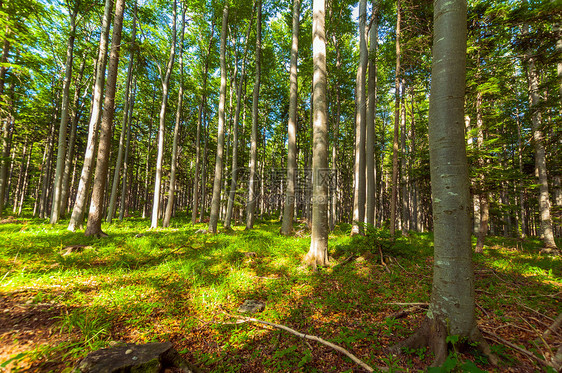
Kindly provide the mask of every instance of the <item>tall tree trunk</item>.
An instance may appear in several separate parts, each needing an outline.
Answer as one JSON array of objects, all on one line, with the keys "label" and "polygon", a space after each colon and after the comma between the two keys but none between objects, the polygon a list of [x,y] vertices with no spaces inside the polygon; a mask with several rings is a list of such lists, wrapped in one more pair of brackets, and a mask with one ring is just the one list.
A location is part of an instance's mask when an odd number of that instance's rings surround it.
[{"label": "tall tree trunk", "polygon": [[217,233],[217,227],[219,216],[221,187],[223,166],[224,144],[225,111],[226,101],[227,80],[226,73],[226,47],[228,28],[228,21],[229,7],[228,0],[225,0],[223,11],[220,48],[220,69],[221,77],[220,92],[218,112],[218,123],[217,148],[215,170],[209,225],[209,233]]},{"label": "tall tree trunk", "polygon": [[165,74],[165,76],[161,76],[162,82],[162,99],[159,117],[158,144],[157,149],[157,158],[155,174],[155,182],[153,198],[153,203],[151,219],[151,228],[157,228],[160,210],[160,198],[162,183],[162,170],[164,151],[164,142],[166,118],[167,104],[170,78],[173,68],[175,56],[176,40],[176,17],[177,1],[174,0],[172,22],[172,43],[168,62]]},{"label": "tall tree trunk", "polygon": [[22,215],[23,205],[26,196],[26,192],[28,188],[30,176],[29,178],[29,169],[31,158],[33,151],[33,147],[34,143],[32,142],[30,146],[29,152],[27,156],[27,159],[25,169],[23,173],[23,184],[21,192],[19,199],[17,214],[20,216]]},{"label": "tall tree trunk", "polygon": [[125,4],[125,0],[116,0],[110,56],[108,66],[108,72],[105,90],[104,107],[102,122],[100,128],[100,135],[91,201],[85,235],[100,237],[105,235],[101,228],[103,216],[103,205],[108,173],[109,158],[115,109],[115,97],[122,29]]},{"label": "tall tree trunk", "polygon": [[77,227],[82,227],[84,219],[85,209],[85,205],[90,183],[98,133],[98,129],[102,110],[102,102],[107,56],[110,22],[113,5],[113,0],[106,0],[105,5],[100,40],[92,102],[92,112],[90,117],[88,137],[81,175],[75,202],[69,224],[67,229],[71,231],[75,231]]},{"label": "tall tree trunk", "polygon": [[466,29],[467,8],[465,0],[436,0],[434,4],[434,29],[432,76],[429,113],[430,168],[432,188],[435,244],[433,284],[429,310],[423,323],[416,333],[397,347],[417,348],[428,346],[435,355],[434,366],[442,364],[447,356],[447,335],[456,335],[481,344],[480,349],[487,346],[477,327],[475,315],[475,303],[470,225],[470,211],[469,180],[464,131],[464,112],[466,49]]},{"label": "tall tree trunk", "polygon": [[[232,159],[231,182],[227,208],[224,224],[225,228],[230,229],[234,206],[235,194],[236,196],[238,169],[237,171],[238,157],[238,147],[239,121],[241,106],[243,97],[242,89],[244,84],[246,67],[246,59],[250,37],[251,28],[253,21],[253,14],[251,20],[248,26],[246,36],[245,38],[246,42],[240,75],[240,78],[237,84],[236,93],[236,106],[234,115],[232,132],[233,136],[232,141]],[[235,82],[235,78],[231,81]],[[255,2],[254,6],[258,4]]]},{"label": "tall tree trunk", "polygon": [[359,41],[360,59],[357,72],[356,83],[356,92],[355,149],[354,180],[353,226],[351,232],[352,235],[363,234],[363,230],[362,226],[365,218],[365,147],[366,125],[366,99],[365,88],[366,72],[368,61],[367,39],[366,16],[366,0],[360,0],[359,5]]},{"label": "tall tree trunk", "polygon": [[366,159],[366,223],[370,226],[374,226],[375,222],[375,208],[376,194],[375,171],[375,155],[374,151],[375,133],[376,100],[377,98],[376,92],[377,78],[377,67],[376,58],[378,38],[378,22],[377,17],[378,5],[376,1],[373,1],[372,12],[373,21],[370,29],[369,40],[369,50],[368,87],[366,119],[366,143],[365,147]]},{"label": "tall tree trunk", "polygon": [[400,156],[401,200],[402,204],[401,211],[401,227],[403,234],[407,234],[409,227],[409,202],[408,197],[409,195],[408,190],[407,157],[408,151],[406,141],[406,122],[405,99],[406,94],[405,79],[402,79],[401,111],[400,109],[401,117],[401,133]]},{"label": "tall tree trunk", "polygon": [[119,216],[119,220],[122,221],[125,216],[125,211],[128,210],[130,203],[129,194],[126,192],[129,190],[128,185],[129,169],[129,165],[131,161],[129,157],[130,152],[131,140],[131,132],[132,122],[134,110],[134,106],[136,94],[136,77],[133,77],[133,93],[130,99],[129,111],[127,129],[127,135],[123,165],[123,174],[121,194],[121,200]]},{"label": "tall tree trunk", "polygon": [[324,266],[328,264],[328,217],[327,213],[328,203],[328,185],[324,177],[328,167],[328,137],[327,114],[327,102],[326,98],[327,86],[326,51],[325,26],[325,0],[313,0],[313,7],[313,107],[313,142],[312,183],[313,190],[312,203],[311,244],[309,251],[304,259],[306,263],[314,267],[319,266]]},{"label": "tall tree trunk", "polygon": [[397,10],[396,39],[396,58],[395,81],[395,103],[394,120],[393,143],[392,168],[392,179],[390,207],[390,236],[394,238],[396,226],[396,211],[397,207],[398,181],[398,153],[399,147],[398,143],[400,119],[400,68],[400,56],[401,52],[400,47],[401,19],[401,1],[397,0],[396,4]]},{"label": "tall tree trunk", "polygon": [[[116,207],[117,196],[119,184],[121,168],[123,161],[123,156],[125,145],[125,135],[129,132],[127,124],[129,123],[129,107],[131,99],[130,89],[132,80],[134,60],[136,33],[136,25],[137,5],[135,1],[133,19],[133,26],[130,45],[130,52],[129,63],[124,95],[124,103],[122,124],[119,141],[118,153],[114,172],[108,212],[106,219],[108,223],[111,223],[115,213]],[[122,195],[122,205],[124,202],[124,195]],[[127,175],[125,173],[122,179],[125,179]]]},{"label": "tall tree trunk", "polygon": [[[480,174],[479,189],[479,195],[478,199],[480,203],[479,210],[480,217],[479,218],[480,225],[478,229],[477,242],[475,249],[476,253],[483,253],[484,242],[489,230],[489,194],[486,190],[487,187],[485,182],[486,176],[484,171]],[[477,92],[476,105],[476,119],[478,135],[477,136],[477,143],[478,151],[482,154],[484,151],[484,142],[485,132],[483,123],[482,104],[482,92]],[[488,161],[486,161],[481,154],[478,161],[479,167],[483,170]]]},{"label": "tall tree trunk", "polygon": [[[546,163],[545,140],[541,125],[542,117],[540,105],[539,86],[539,80],[535,65],[535,59],[529,52],[525,57],[527,64],[527,75],[529,96],[531,117],[532,136],[535,155],[535,166],[538,173],[539,195],[539,208],[541,235],[545,247],[555,249],[557,248],[554,237],[550,209],[549,189]],[[528,34],[528,26],[524,32]]]},{"label": "tall tree trunk", "polygon": [[[334,119],[334,124],[332,150],[332,176],[335,177],[335,186],[332,192],[330,230],[333,230],[338,219],[339,189],[339,179],[337,163],[339,131],[341,114],[340,82],[336,79],[335,95],[336,107],[336,115]],[[341,52],[335,35],[334,33],[333,39],[336,52],[336,71],[341,72]]]},{"label": "tall tree trunk", "polygon": [[78,2],[76,2],[73,10],[70,16],[70,30],[67,47],[66,57],[65,76],[63,84],[63,89],[61,109],[61,119],[59,128],[58,149],[54,185],[50,223],[55,224],[57,223],[61,213],[61,203],[63,171],[64,171],[66,155],[67,128],[69,117],[70,87],[72,78],[74,45],[76,29],[76,19],[78,12]]},{"label": "tall tree trunk", "polygon": [[287,180],[283,219],[282,223],[281,232],[284,235],[290,235],[293,229],[293,224],[295,204],[295,187],[297,164],[297,148],[296,144],[297,126],[298,92],[298,48],[299,28],[300,0],[293,0],[292,29],[292,40],[290,66],[290,95],[289,108],[288,131],[287,175]]},{"label": "tall tree trunk", "polygon": [[[213,45],[214,25],[213,23],[211,30],[211,34],[205,60],[205,64],[203,74],[203,78],[202,91],[198,113],[198,118],[196,134],[196,159],[194,175],[193,192],[193,202],[191,223],[195,224],[197,220],[197,215],[199,204],[199,171],[201,160],[201,132],[205,115],[204,116],[207,95],[206,91],[207,83],[207,79],[209,64],[211,49]],[[203,207],[204,209],[204,203],[202,203]]]},{"label": "tall tree trunk", "polygon": [[180,43],[180,53],[179,57],[180,75],[180,85],[178,95],[177,107],[175,120],[175,124],[173,136],[172,154],[168,196],[168,202],[164,216],[163,223],[163,227],[169,227],[175,200],[176,178],[178,147],[178,142],[179,130],[182,117],[183,95],[183,49],[185,29],[185,17],[187,6],[184,5],[182,12],[182,19]]},{"label": "tall tree trunk", "polygon": [[256,50],[255,63],[256,67],[252,108],[252,125],[251,138],[249,183],[249,192],[247,204],[246,229],[252,229],[254,224],[255,216],[255,209],[257,201],[257,194],[256,190],[257,186],[256,174],[257,162],[258,121],[259,112],[258,107],[261,73],[261,30],[262,4],[261,0],[257,0],[258,4],[257,13],[256,36]]}]

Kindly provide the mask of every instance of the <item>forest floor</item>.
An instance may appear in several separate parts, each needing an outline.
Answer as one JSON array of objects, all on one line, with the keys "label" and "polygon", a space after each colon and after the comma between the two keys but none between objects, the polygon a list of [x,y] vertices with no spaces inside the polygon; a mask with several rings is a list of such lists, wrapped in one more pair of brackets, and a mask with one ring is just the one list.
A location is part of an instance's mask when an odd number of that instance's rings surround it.
[{"label": "forest floor", "polygon": [[[278,235],[280,225],[273,221],[259,221],[251,232],[238,225],[233,231],[212,235],[196,232],[206,226],[187,224],[185,219],[173,219],[171,228],[150,230],[148,221],[134,218],[103,227],[110,237],[98,239],[67,231],[65,222],[52,226],[43,221],[6,219],[0,223],[0,371],[21,372],[67,372],[91,351],[108,346],[110,341],[143,342],[169,340],[186,359],[207,372],[361,372],[361,368],[339,352],[321,344],[303,339],[283,331],[251,322],[238,324],[230,317],[246,299],[264,301],[266,310],[253,316],[325,339],[346,349],[370,365],[410,371],[424,370],[432,363],[432,356],[425,349],[405,351],[404,355],[394,356],[387,349],[411,334],[424,318],[424,303],[429,302],[433,261],[432,235],[427,233],[414,233],[391,242],[386,231],[374,230],[366,237],[349,237],[349,225],[340,225],[329,237],[331,265],[316,272],[300,263],[310,244],[310,236],[302,230],[297,238]],[[483,254],[474,254],[478,324],[501,363],[496,367],[490,365],[486,357],[473,350],[451,352],[446,364],[435,371],[474,371],[523,372],[549,371],[538,360],[549,360],[562,342],[562,329],[542,340],[541,336],[562,310],[562,258],[539,254],[539,241],[489,237]],[[529,352],[530,356],[508,345],[506,341]]]}]

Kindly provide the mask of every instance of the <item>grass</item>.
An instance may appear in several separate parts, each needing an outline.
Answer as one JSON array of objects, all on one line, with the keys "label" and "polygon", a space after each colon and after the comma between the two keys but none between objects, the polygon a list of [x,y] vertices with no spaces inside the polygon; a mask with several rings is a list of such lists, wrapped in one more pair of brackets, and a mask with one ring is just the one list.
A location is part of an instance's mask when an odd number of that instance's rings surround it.
[{"label": "grass", "polygon": [[[107,346],[110,341],[146,342],[170,340],[185,357],[205,370],[219,372],[351,371],[357,368],[350,360],[323,346],[311,345],[287,333],[250,324],[229,325],[225,311],[231,313],[248,298],[266,302],[266,308],[258,318],[289,326],[307,334],[317,335],[350,350],[369,364],[421,369],[431,363],[431,354],[416,350],[402,357],[387,355],[386,348],[409,335],[423,317],[420,313],[397,319],[388,317],[404,307],[389,304],[395,302],[427,302],[431,291],[432,235],[427,233],[410,234],[391,243],[386,231],[372,229],[367,237],[349,237],[349,226],[341,224],[330,237],[331,266],[315,272],[300,263],[310,244],[310,237],[283,237],[278,234],[280,225],[273,221],[259,221],[251,232],[236,225],[233,231],[214,235],[197,233],[204,225],[192,225],[180,217],[172,221],[172,228],[149,230],[149,221],[132,218],[102,227],[110,236],[99,240],[67,231],[65,221],[53,226],[41,220],[26,220],[0,225],[0,306],[4,308],[0,323],[0,366],[12,370],[63,371],[70,368],[90,351]],[[491,236],[483,254],[475,255],[478,319],[481,327],[518,343],[540,355],[542,346],[535,347],[531,342],[559,312],[559,296],[562,286],[562,263],[560,257],[538,255],[539,241],[527,240],[520,250],[515,250],[519,241]],[[494,347],[502,358],[502,366],[492,369],[481,356],[461,355],[486,370],[526,367],[531,371],[540,367],[497,343]],[[64,255],[63,249],[72,245],[83,245],[83,251]],[[555,346],[561,339],[546,341]],[[386,264],[381,264],[381,251]]]}]

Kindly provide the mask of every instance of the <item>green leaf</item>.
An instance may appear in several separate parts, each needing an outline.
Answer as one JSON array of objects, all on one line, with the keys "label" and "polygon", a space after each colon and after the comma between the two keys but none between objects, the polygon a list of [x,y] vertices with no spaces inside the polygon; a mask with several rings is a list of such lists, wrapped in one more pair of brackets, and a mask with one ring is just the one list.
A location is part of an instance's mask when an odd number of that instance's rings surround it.
[{"label": "green leaf", "polygon": [[22,359],[25,357],[26,353],[20,353],[15,356],[5,361],[1,364],[0,365],[1,368],[5,368],[6,367],[11,363]]},{"label": "green leaf", "polygon": [[476,373],[485,373],[487,372],[477,367],[474,362],[470,361],[466,361],[461,365],[461,369],[463,372]]}]

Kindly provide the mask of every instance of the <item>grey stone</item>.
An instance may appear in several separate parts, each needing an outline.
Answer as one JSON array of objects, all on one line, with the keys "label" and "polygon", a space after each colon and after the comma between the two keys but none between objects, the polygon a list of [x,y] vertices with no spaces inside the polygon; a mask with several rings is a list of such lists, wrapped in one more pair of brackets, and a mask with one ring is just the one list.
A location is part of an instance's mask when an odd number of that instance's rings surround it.
[{"label": "grey stone", "polygon": [[263,311],[265,308],[265,304],[261,302],[254,300],[245,300],[243,304],[238,308],[238,312],[241,313],[255,313]]},{"label": "grey stone", "polygon": [[115,344],[111,347],[95,351],[91,353],[78,364],[73,373],[159,373],[163,372],[167,369],[174,368],[173,372],[190,373],[200,373],[200,370],[193,366],[182,358],[174,349],[171,342],[166,342],[162,343],[151,343],[138,345],[131,343],[119,343]]}]

